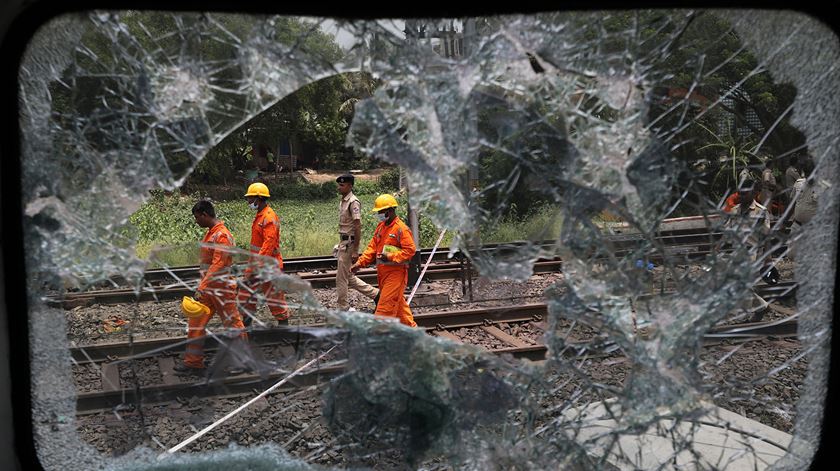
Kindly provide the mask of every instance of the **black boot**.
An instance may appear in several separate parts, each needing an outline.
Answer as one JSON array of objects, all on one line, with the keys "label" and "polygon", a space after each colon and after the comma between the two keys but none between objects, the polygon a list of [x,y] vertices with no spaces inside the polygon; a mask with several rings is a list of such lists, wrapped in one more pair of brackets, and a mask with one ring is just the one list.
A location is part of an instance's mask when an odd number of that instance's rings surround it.
[{"label": "black boot", "polygon": [[376,310],[380,297],[381,291],[377,293],[377,295],[373,298],[374,304],[374,311]]},{"label": "black boot", "polygon": [[284,319],[282,320],[277,320],[277,322],[278,326],[283,327],[287,326],[289,325],[289,321],[288,319]]},{"label": "black boot", "polygon": [[763,275],[762,276],[762,280],[766,283],[772,285],[777,285],[780,279],[780,274],[778,270],[775,266],[768,267],[770,268],[765,267],[762,271]]}]

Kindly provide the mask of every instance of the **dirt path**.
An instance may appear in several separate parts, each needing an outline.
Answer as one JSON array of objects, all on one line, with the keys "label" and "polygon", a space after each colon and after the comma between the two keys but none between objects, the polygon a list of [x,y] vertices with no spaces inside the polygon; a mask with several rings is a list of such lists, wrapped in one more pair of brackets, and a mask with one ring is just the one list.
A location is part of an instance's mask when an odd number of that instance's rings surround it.
[{"label": "dirt path", "polygon": [[[335,171],[324,171],[304,170],[299,173],[310,183],[315,183],[334,182],[336,178],[347,172]],[[370,181],[378,179],[388,168],[380,168],[378,169],[372,169],[363,173],[355,174],[354,175],[357,180],[368,180]]]}]

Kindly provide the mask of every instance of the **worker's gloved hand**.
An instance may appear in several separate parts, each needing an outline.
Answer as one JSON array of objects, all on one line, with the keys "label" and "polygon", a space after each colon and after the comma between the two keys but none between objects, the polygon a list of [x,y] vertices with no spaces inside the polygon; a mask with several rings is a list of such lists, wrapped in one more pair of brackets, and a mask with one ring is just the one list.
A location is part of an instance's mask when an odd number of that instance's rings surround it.
[{"label": "worker's gloved hand", "polygon": [[384,263],[389,261],[388,254],[386,253],[381,253],[377,255],[377,257],[380,262]]},{"label": "worker's gloved hand", "polygon": [[353,273],[357,273],[360,269],[362,267],[360,267],[355,263],[350,267],[350,271]]},{"label": "worker's gloved hand", "polygon": [[775,266],[772,266],[764,269],[762,273],[762,280],[766,283],[771,285],[775,285],[779,282],[780,278],[780,274]]},{"label": "worker's gloved hand", "polygon": [[351,260],[354,265],[358,260],[359,258],[359,254],[357,253],[355,253],[351,255]]},{"label": "worker's gloved hand", "polygon": [[202,292],[197,290],[194,294],[193,297],[194,300],[198,301],[200,300],[202,296]]}]

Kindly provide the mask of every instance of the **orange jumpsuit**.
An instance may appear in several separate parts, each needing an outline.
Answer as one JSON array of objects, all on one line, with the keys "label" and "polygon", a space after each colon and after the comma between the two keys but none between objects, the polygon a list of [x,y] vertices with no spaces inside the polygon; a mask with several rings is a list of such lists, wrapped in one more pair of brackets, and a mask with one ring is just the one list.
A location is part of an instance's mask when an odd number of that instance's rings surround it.
[{"label": "orange jumpsuit", "polygon": [[279,218],[271,207],[267,206],[258,212],[252,224],[250,251],[253,255],[244,273],[245,286],[239,290],[238,300],[241,308],[245,311],[246,315],[254,316],[256,312],[257,295],[262,292],[270,311],[276,320],[285,320],[289,318],[289,312],[283,291],[273,286],[271,281],[252,280],[252,272],[269,258],[276,260],[278,273],[283,267],[283,260],[279,249],[280,235]]},{"label": "orange jumpsuit", "polygon": [[[377,262],[377,273],[380,296],[375,315],[398,318],[402,324],[412,327],[417,327],[405,298],[404,293],[408,280],[408,265],[415,252],[416,248],[411,231],[399,217],[395,217],[393,221],[388,225],[384,222],[379,223],[368,246],[358,260],[357,265],[363,268]],[[383,263],[376,257],[383,252],[384,245],[391,245],[402,249],[398,252],[387,254],[388,262]]]},{"label": "orange jumpsuit", "polygon": [[[229,230],[225,227],[223,222],[219,222],[208,230],[202,241],[200,252],[200,268],[201,280],[197,289],[201,294],[199,301],[211,308],[207,315],[188,319],[188,340],[196,341],[187,343],[184,364],[192,368],[204,368],[204,356],[203,347],[207,324],[215,312],[219,315],[225,328],[244,329],[242,319],[236,307],[236,283],[230,271],[232,263],[232,256],[230,250],[235,247],[234,240]],[[247,335],[243,329],[239,336],[243,339],[247,339]]]}]

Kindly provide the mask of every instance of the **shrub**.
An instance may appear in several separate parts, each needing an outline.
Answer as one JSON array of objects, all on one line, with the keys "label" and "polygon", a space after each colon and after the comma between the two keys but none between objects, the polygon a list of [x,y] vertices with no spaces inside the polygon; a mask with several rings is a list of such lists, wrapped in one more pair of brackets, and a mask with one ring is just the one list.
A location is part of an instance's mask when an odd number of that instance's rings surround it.
[{"label": "shrub", "polygon": [[383,192],[380,183],[376,181],[364,180],[356,180],[354,184],[353,190],[354,194],[359,195],[378,195]]},{"label": "shrub", "polygon": [[399,179],[400,175],[399,167],[392,167],[387,170],[379,177],[378,182],[382,192],[394,192],[400,189],[399,185],[400,183]]},{"label": "shrub", "polygon": [[269,184],[269,190],[273,200],[284,199],[319,200],[327,200],[333,198],[337,194],[336,185],[332,182],[325,182],[321,184],[300,183],[296,182],[295,183]]}]

